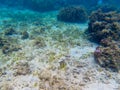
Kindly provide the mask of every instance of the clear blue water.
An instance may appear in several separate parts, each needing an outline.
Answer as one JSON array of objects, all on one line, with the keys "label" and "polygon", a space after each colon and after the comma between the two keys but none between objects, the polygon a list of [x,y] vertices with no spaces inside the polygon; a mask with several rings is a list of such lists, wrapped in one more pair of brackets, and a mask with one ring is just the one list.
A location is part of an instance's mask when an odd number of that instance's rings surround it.
[{"label": "clear blue water", "polygon": [[9,7],[13,7],[22,8],[22,9],[26,8],[38,11],[45,11],[54,10],[58,9],[57,10],[63,7],[64,7],[72,5],[79,5],[83,6],[88,9],[96,7],[97,5],[101,5],[106,4],[119,7],[119,3],[120,1],[118,0],[0,0],[0,4],[1,6],[4,5]]}]

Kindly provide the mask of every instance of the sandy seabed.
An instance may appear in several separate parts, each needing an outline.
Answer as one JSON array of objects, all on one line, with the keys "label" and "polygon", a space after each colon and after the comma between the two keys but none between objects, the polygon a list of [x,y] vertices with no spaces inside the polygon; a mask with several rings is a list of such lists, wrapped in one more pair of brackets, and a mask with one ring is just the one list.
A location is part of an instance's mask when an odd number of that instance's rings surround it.
[{"label": "sandy seabed", "polygon": [[[0,38],[4,38],[10,42],[10,46],[12,44],[13,47],[10,47],[10,49],[8,53],[4,53],[3,51],[3,47],[0,48],[0,61],[1,65],[0,70],[0,90],[120,90],[120,73],[110,71],[105,69],[101,67],[95,62],[93,54],[95,49],[97,46],[96,44],[89,41],[84,33],[85,29],[87,29],[87,24],[76,24],[66,23],[60,22],[56,20],[57,11],[44,13],[40,13],[27,10],[18,10],[5,8],[1,8],[0,11]],[[7,35],[6,32],[9,28],[13,28],[16,32],[11,35]],[[26,30],[29,35],[30,36],[24,39],[23,40],[24,33]],[[20,46],[20,50],[15,50],[12,48],[18,46],[16,47]]]}]

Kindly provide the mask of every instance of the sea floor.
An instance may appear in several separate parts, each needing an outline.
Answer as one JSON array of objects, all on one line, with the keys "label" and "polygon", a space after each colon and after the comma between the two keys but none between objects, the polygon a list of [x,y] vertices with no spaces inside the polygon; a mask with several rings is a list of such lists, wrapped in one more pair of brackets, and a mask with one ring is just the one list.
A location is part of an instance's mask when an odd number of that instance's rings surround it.
[{"label": "sea floor", "polygon": [[87,23],[83,24],[64,23],[56,20],[57,11],[52,12],[40,13],[27,10],[18,10],[9,8],[0,8],[0,43],[3,45],[0,45],[0,90],[120,90],[120,73],[109,71],[111,70],[106,70],[98,65],[95,61],[93,55],[94,51],[97,46],[95,43],[90,42],[84,32],[88,28]]}]

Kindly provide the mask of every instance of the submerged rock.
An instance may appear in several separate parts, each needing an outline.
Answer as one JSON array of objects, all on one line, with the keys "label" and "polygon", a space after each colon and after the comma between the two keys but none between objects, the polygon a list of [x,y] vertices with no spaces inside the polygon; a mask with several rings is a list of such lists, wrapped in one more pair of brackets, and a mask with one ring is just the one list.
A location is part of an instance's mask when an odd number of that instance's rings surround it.
[{"label": "submerged rock", "polygon": [[120,13],[113,11],[106,12],[101,10],[96,10],[98,11],[93,12],[90,17],[89,27],[88,28],[87,32],[90,40],[96,42],[100,44],[101,45],[97,47],[94,53],[95,60],[100,64],[100,66],[107,68],[110,68],[111,70],[118,71],[120,70],[120,42],[119,44],[120,36]]},{"label": "submerged rock", "polygon": [[29,33],[26,31],[22,32],[22,34],[21,39],[25,39],[29,38]]},{"label": "submerged rock", "polygon": [[2,47],[2,53],[5,54],[11,53],[11,52],[20,50],[22,48],[16,45],[12,45],[8,46],[6,45]]},{"label": "submerged rock", "polygon": [[21,49],[20,44],[19,46],[16,40],[17,39],[9,38],[11,37],[6,38],[8,37],[0,37],[0,48],[3,54],[9,54],[13,52],[14,51],[19,51]]},{"label": "submerged rock", "polygon": [[7,40],[2,38],[1,36],[0,38],[0,48],[1,48],[5,45],[7,44],[8,46],[8,41]]},{"label": "submerged rock", "polygon": [[120,37],[120,13],[114,12],[116,11],[105,12],[101,10],[99,10],[94,12],[93,12],[90,17],[90,20],[88,30],[87,30],[90,37],[90,41],[91,40],[98,43],[103,39],[110,37],[114,40],[116,40],[120,39],[119,35]]},{"label": "submerged rock", "polygon": [[4,33],[6,35],[11,35],[16,34],[16,30],[15,32],[14,28],[10,27],[11,28],[7,28]]},{"label": "submerged rock", "polygon": [[77,22],[81,23],[86,22],[87,18],[87,15],[85,9],[80,7],[74,6],[70,6],[72,7],[67,7],[60,10],[59,15],[58,13],[57,18],[59,21],[70,22]]},{"label": "submerged rock", "polygon": [[114,71],[119,71],[120,69],[120,45],[117,43],[109,39],[105,39],[101,41],[102,45],[98,46],[95,51],[94,53],[95,59],[100,65],[101,66],[103,67],[112,69]]}]

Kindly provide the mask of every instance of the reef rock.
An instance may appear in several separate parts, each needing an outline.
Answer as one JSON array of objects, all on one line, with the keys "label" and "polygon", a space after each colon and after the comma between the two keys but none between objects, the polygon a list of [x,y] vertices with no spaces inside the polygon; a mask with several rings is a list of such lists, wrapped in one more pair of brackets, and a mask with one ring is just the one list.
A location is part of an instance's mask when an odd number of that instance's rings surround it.
[{"label": "reef rock", "polygon": [[86,12],[83,8],[75,6],[70,6],[72,7],[67,7],[60,10],[59,15],[58,13],[57,18],[59,21],[70,22],[77,22],[81,23],[86,22],[87,18],[87,16]]},{"label": "reef rock", "polygon": [[100,66],[107,68],[110,68],[111,70],[118,71],[120,70],[120,41],[119,43],[120,37],[120,13],[113,11],[109,11],[107,12],[103,10],[100,9],[96,11],[91,14],[90,19],[89,26],[87,32],[90,40],[96,42],[100,44],[101,45],[97,47],[94,53],[95,60],[100,64]]},{"label": "reef rock", "polygon": [[21,39],[25,39],[29,38],[29,33],[26,31],[22,32],[22,34]]},{"label": "reef rock", "polygon": [[107,68],[109,68],[114,71],[119,71],[120,69],[120,43],[113,41],[109,39],[104,39],[101,41],[101,45],[97,47],[94,53],[95,59],[100,65],[101,66]]},{"label": "reef rock", "polygon": [[119,35],[120,37],[120,13],[114,11],[106,12],[105,12],[101,10],[96,10],[98,11],[93,12],[90,17],[89,19],[90,19],[88,30],[88,33],[90,37],[90,41],[91,40],[98,43],[103,39],[110,37],[114,40],[116,40],[120,39]]},{"label": "reef rock", "polygon": [[17,34],[17,33],[14,28],[10,27],[6,29],[4,33],[6,35],[10,35]]}]

